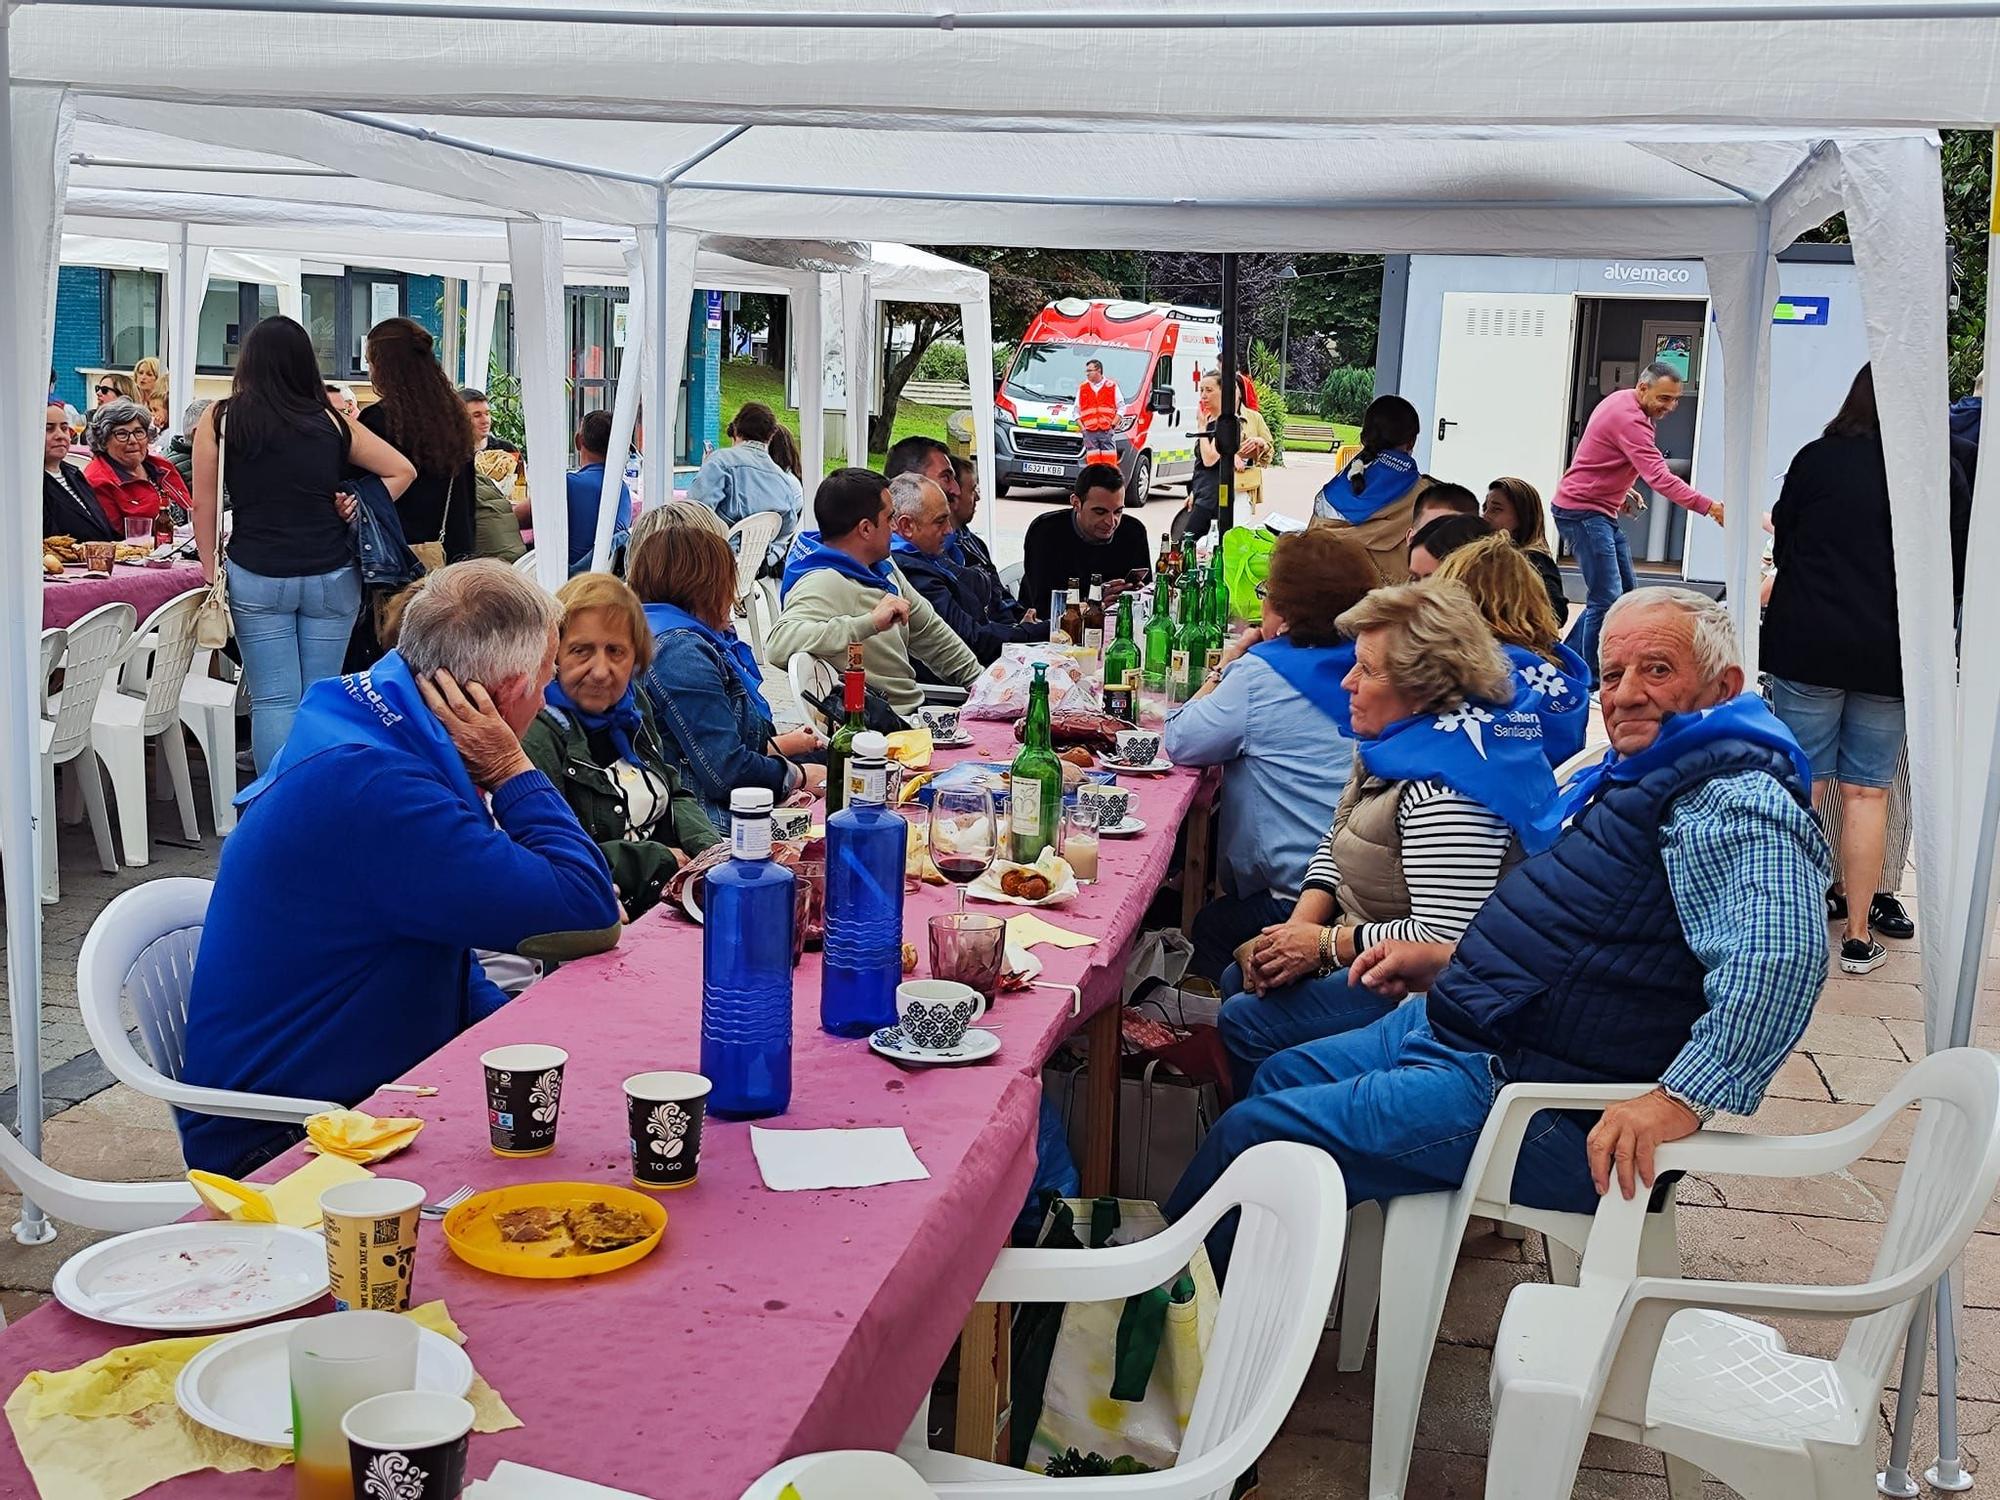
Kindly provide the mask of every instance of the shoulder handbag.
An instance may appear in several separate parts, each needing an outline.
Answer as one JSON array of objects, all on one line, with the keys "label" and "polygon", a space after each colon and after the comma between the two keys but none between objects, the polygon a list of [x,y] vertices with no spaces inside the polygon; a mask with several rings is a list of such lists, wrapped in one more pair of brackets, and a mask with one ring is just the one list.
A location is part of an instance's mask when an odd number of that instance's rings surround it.
[{"label": "shoulder handbag", "polygon": [[435,571],[446,564],[446,553],[444,538],[448,528],[450,511],[455,492],[456,470],[448,478],[447,494],[441,514],[440,531],[436,540],[410,543],[410,549],[416,556],[426,572]]},{"label": "shoulder handbag", "polygon": [[217,444],[216,495],[213,509],[215,530],[212,552],[214,560],[214,576],[197,611],[195,633],[197,647],[214,650],[225,647],[231,635],[231,619],[229,610],[222,502],[226,448],[222,425],[219,420],[216,425]]}]

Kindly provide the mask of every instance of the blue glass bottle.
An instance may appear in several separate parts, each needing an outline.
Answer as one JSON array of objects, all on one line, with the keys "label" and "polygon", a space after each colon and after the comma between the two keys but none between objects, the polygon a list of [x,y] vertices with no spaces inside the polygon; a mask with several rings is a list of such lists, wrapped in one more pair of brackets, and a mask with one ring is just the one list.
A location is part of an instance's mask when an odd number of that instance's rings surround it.
[{"label": "blue glass bottle", "polygon": [[771,792],[767,789],[741,789],[731,792],[732,858],[708,871],[704,886],[701,1069],[713,1084],[707,1107],[715,1115],[733,1118],[759,1118],[783,1113],[789,1105],[791,1087],[795,873],[771,859]]},{"label": "blue glass bottle", "polygon": [[846,806],[827,820],[825,927],[822,975],[821,1023],[824,1030],[843,1037],[863,1037],[897,1021],[896,990],[900,980],[907,822],[886,806],[886,739],[872,732],[856,736],[847,768]]}]

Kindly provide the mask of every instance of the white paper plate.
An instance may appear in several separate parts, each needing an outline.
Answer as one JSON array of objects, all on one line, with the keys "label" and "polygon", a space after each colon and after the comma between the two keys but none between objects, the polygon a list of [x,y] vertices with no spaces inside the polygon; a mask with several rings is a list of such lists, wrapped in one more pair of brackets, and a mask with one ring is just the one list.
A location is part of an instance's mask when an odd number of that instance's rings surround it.
[{"label": "white paper plate", "polygon": [[1079,887],[1073,872],[1065,861],[1061,863],[1062,877],[1044,898],[1033,900],[1005,894],[1001,888],[1000,881],[1007,868],[1032,868],[996,860],[990,868],[966,888],[969,897],[985,901],[1034,907],[1053,906],[1068,901],[1077,894]]},{"label": "white paper plate", "polygon": [[869,1046],[876,1052],[901,1063],[923,1065],[947,1065],[977,1062],[994,1055],[1000,1049],[1000,1038],[993,1032],[977,1027],[969,1028],[958,1046],[951,1049],[924,1049],[910,1043],[900,1025],[879,1029],[870,1035]]},{"label": "white paper plate", "polygon": [[[188,1418],[227,1435],[265,1446],[289,1449],[292,1445],[288,1341],[296,1320],[250,1329],[217,1341],[190,1360],[175,1383],[176,1402]],[[475,1374],[469,1357],[454,1342],[429,1329],[422,1329],[418,1349],[417,1389],[462,1396],[470,1390]]]},{"label": "white paper plate", "polygon": [[1100,826],[1100,836],[1118,838],[1133,837],[1145,831],[1147,824],[1142,820],[1128,815],[1126,819],[1116,825]]},{"label": "white paper plate", "polygon": [[[315,1232],[286,1226],[207,1221],[172,1224],[126,1234],[90,1247],[67,1260],[53,1280],[54,1296],[71,1311],[112,1325],[157,1331],[186,1332],[241,1326],[301,1307],[327,1293],[328,1277],[324,1240]],[[239,1254],[251,1262],[251,1272],[228,1287],[189,1289],[99,1312],[96,1301],[154,1286],[165,1288],[209,1265]]]}]

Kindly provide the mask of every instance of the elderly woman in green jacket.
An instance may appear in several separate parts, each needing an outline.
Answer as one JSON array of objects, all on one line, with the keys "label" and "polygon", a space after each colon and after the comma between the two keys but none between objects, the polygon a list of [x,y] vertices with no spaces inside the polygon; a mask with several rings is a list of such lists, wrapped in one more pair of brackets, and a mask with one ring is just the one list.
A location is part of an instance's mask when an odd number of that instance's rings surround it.
[{"label": "elderly woman in green jacket", "polygon": [[659,902],[665,884],[681,863],[721,840],[697,797],[683,789],[663,750],[660,734],[633,681],[652,657],[653,641],[639,600],[622,581],[606,573],[584,573],[569,580],[556,596],[565,608],[554,680],[547,686],[545,706],[521,740],[530,759],[559,788],[583,827],[603,851],[628,921]]}]

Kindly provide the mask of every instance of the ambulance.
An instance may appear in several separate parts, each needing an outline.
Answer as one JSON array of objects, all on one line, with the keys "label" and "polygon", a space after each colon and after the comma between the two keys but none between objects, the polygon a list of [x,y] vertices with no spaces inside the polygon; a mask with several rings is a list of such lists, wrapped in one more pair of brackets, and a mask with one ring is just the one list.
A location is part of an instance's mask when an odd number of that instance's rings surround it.
[{"label": "ambulance", "polygon": [[1087,360],[1101,360],[1106,380],[1117,386],[1121,402],[1116,427],[1128,506],[1143,506],[1155,485],[1186,485],[1195,467],[1194,441],[1202,427],[1198,407],[1199,375],[1219,368],[1220,314],[1213,310],[1131,301],[1062,299],[1038,312],[1016,348],[995,397],[997,489],[1003,497],[1013,488],[1067,488],[1083,465],[1086,443],[1077,418],[1076,400]]}]

